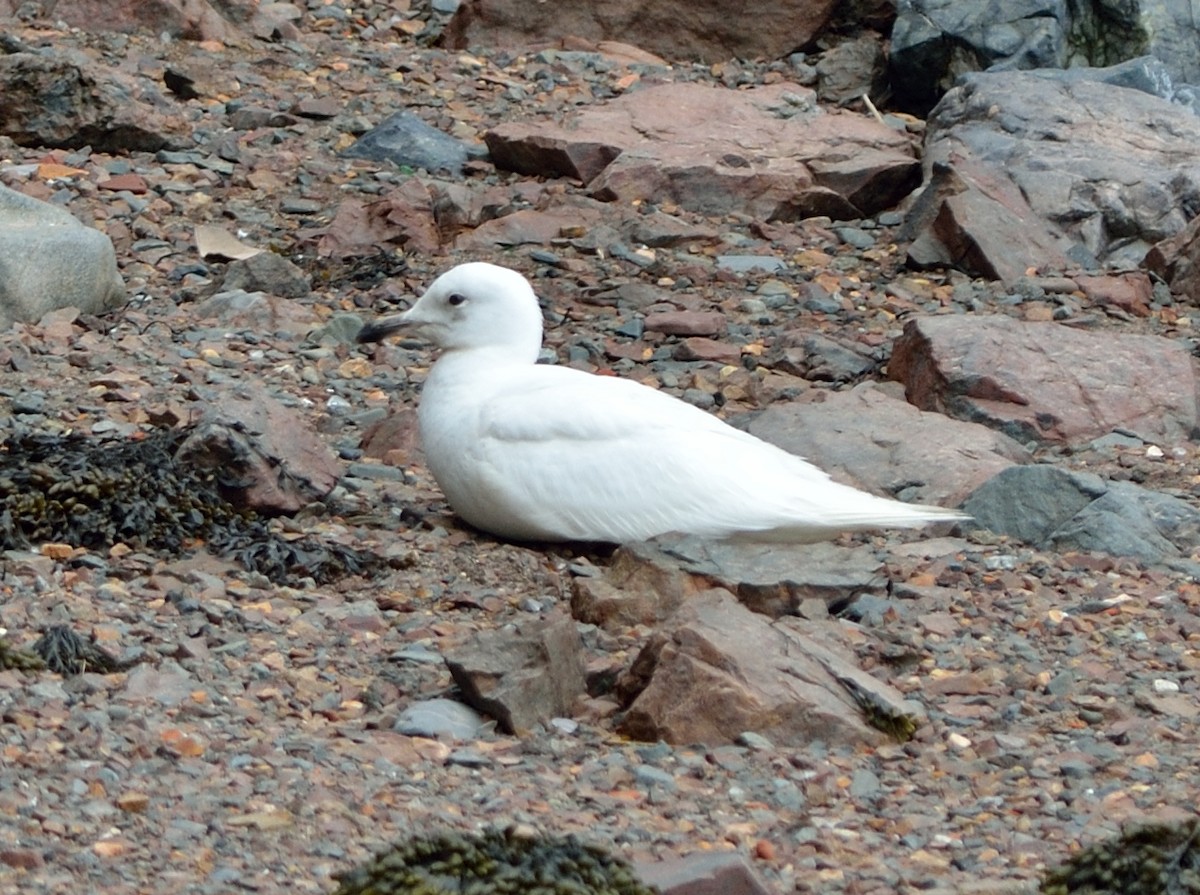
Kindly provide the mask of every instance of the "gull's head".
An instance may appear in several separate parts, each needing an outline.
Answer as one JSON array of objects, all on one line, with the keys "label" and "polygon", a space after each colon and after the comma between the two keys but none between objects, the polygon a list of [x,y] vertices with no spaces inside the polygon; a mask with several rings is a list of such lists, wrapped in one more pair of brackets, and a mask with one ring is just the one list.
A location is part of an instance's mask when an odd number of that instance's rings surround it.
[{"label": "gull's head", "polygon": [[542,314],[535,295],[528,281],[519,272],[484,262],[470,262],[455,267],[438,277],[416,303],[404,313],[382,318],[363,328],[357,338],[359,342],[378,341],[394,332],[407,331],[447,351],[478,349],[501,349],[511,356],[534,362],[540,349],[542,334]]}]

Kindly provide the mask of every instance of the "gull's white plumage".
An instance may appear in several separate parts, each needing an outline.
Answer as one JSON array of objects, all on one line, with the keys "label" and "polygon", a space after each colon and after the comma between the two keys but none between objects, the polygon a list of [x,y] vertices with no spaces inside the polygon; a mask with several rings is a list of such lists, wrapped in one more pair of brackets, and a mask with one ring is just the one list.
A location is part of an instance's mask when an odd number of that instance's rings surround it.
[{"label": "gull's white plumage", "polygon": [[637,383],[561,367],[536,364],[542,336],[542,316],[532,289],[523,276],[507,268],[476,262],[457,266],[438,278],[410,310],[365,327],[358,340],[370,342],[405,327],[443,349],[424,384],[419,411],[422,444],[431,471],[454,511],[477,528],[511,539],[628,542],[674,532],[711,537],[800,542],[820,540],[842,531],[886,527],[912,527],[967,518],[956,511],[889,500],[834,482],[824,472],[800,458],[738,430],[684,402]]}]

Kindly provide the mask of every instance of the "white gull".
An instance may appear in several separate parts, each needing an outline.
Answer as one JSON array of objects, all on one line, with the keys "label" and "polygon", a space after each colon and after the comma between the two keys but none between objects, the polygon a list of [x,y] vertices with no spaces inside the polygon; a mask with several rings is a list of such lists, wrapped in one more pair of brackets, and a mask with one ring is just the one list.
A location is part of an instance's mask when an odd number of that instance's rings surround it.
[{"label": "white gull", "polygon": [[842,531],[916,526],[969,518],[958,511],[885,499],[833,481],[825,472],[800,458],[731,426],[692,405],[633,381],[536,363],[542,341],[542,314],[532,287],[520,273],[496,265],[472,261],[443,273],[407,312],[377,320],[360,331],[359,342],[376,341],[403,328],[442,349],[425,382],[418,412],[422,444],[429,467],[453,510],[471,525],[505,538],[526,541],[589,541],[627,543],[673,532],[704,537],[797,543],[826,539]]}]

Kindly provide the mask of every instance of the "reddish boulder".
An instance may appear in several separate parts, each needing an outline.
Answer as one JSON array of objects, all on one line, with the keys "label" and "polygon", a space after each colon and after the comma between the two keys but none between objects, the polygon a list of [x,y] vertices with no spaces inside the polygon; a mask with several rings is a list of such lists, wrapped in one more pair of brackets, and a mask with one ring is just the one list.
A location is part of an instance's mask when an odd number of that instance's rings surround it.
[{"label": "reddish boulder", "polygon": [[1154,245],[1146,255],[1143,266],[1167,282],[1173,293],[1193,302],[1200,302],[1200,215],[1177,234]]},{"label": "reddish boulder", "polygon": [[836,623],[787,618],[775,622],[742,606],[729,591],[715,589],[691,597],[653,637],[618,684],[618,694],[630,704],[619,731],[637,739],[684,744],[730,744],[746,731],[761,733],[783,748],[820,740],[832,747],[885,742],[885,734],[866,722],[861,705],[870,703],[877,717],[907,718],[912,725],[920,724],[924,712],[891,687],[859,669]]},{"label": "reddish boulder", "polygon": [[590,41],[624,41],[668,59],[716,62],[736,58],[780,58],[808,43],[822,30],[837,5],[833,0],[806,0],[798,3],[781,0],[755,5],[752,14],[745,10],[734,14],[723,0],[609,0],[603,3],[568,0],[554,4],[551,14],[544,5],[516,0],[463,0],[448,27],[442,42],[454,49],[465,49],[471,45],[527,47],[557,45],[566,38],[580,38]]},{"label": "reddish boulder", "polygon": [[965,155],[953,155],[948,163],[934,163],[931,180],[911,209],[905,223],[906,235],[912,241],[907,255],[910,266],[919,269],[954,267],[975,276],[1012,282],[1034,271],[1044,273],[1065,269],[1070,241],[1037,216],[1017,186],[1000,172],[980,164]]},{"label": "reddish boulder", "polygon": [[940,411],[961,419],[983,423],[1023,441],[1078,444],[1120,428],[1131,429],[1147,440],[1171,442],[1188,439],[1197,426],[1198,387],[1192,359],[1185,344],[1158,336],[1084,331],[1058,324],[1022,322],[1005,316],[963,316],[926,317],[910,322],[895,344],[888,375],[904,383],[907,399],[921,409]]},{"label": "reddish boulder", "polygon": [[819,403],[776,403],[755,417],[749,428],[750,433],[810,460],[840,481],[875,493],[893,495],[916,502],[955,506],[986,481],[1008,466],[1030,462],[1030,455],[1014,440],[985,426],[951,419],[941,414],[924,412],[872,383],[865,383],[847,391],[823,393],[826,399]]},{"label": "reddish boulder", "polygon": [[745,213],[765,220],[792,220],[823,214],[839,219],[859,218],[893,206],[920,182],[920,167],[908,136],[863,115],[817,107],[813,91],[788,82],[738,91],[691,83],[668,83],[635,91],[602,106],[583,109],[560,125],[548,125],[544,120],[503,123],[484,136],[496,166],[535,176],[567,176],[585,182],[594,196],[605,201],[627,203],[640,200],[673,204],[703,214]]}]

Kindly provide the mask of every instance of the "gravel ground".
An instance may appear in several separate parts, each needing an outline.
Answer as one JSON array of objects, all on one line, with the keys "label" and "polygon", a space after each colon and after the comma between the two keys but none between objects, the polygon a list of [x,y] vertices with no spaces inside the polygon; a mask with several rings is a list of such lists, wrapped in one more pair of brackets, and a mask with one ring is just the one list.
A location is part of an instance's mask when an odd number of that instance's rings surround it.
[{"label": "gravel ground", "polygon": [[[391,841],[425,830],[523,822],[553,833],[576,833],[638,860],[737,849],[781,892],[1029,891],[1044,869],[1134,817],[1181,817],[1196,806],[1200,585],[1183,575],[1102,556],[1043,553],[978,534],[946,553],[903,534],[861,538],[881,550],[907,612],[861,635],[863,665],[927,705],[931,720],[909,744],[841,751],[805,743],[709,748],[623,742],[601,709],[519,740],[498,734],[451,745],[391,732],[397,713],[412,700],[453,692],[444,666],[412,658],[566,602],[575,550],[507,545],[459,526],[419,462],[392,477],[346,479],[326,510],[278,523],[285,534],[306,533],[392,558],[387,572],[315,586],[281,587],[203,552],[173,558],[122,549],[7,558],[0,569],[0,624],[13,644],[27,647],[48,625],[68,624],[134,666],[118,674],[0,674],[0,892],[330,892],[332,878]],[[65,318],[0,334],[0,407],[6,427],[121,435],[168,411],[184,414],[246,380],[288,399],[342,458],[353,459],[371,411],[411,407],[429,356],[413,347],[386,347],[373,356],[344,341],[304,346],[300,335],[345,311],[370,316],[425,284],[455,257],[381,257],[355,264],[315,260],[302,231],[328,221],[342,196],[379,192],[406,176],[336,157],[351,135],[403,105],[466,140],[511,114],[556,113],[611,95],[627,68],[582,63],[554,66],[513,54],[448,54],[415,46],[385,8],[348,11],[332,3],[309,11],[304,44],[206,53],[211,75],[245,74],[244,102],[279,108],[301,98],[332,100],[339,114],[241,135],[245,166],[230,177],[194,161],[0,147],[0,177],[62,203],[113,236],[133,303],[103,320]],[[605,358],[595,352],[624,320],[594,298],[600,288],[643,283],[676,290],[690,308],[726,312],[732,344],[756,345],[793,323],[868,345],[882,363],[905,318],[915,313],[1023,313],[1063,301],[1095,328],[1185,336],[1174,307],[1140,320],[1028,291],[1026,303],[985,282],[904,272],[893,230],[878,221],[850,222],[873,239],[855,248],[819,221],[782,229],[733,218],[708,221],[724,238],[711,252],[657,250],[647,267],[557,246],[490,257],[530,274],[552,306],[548,343],[560,360],[649,381],[730,415],[828,387],[772,371],[753,392],[721,393],[715,363]],[[197,311],[225,268],[196,257],[193,229],[220,222],[250,245],[271,246],[316,274],[313,294],[290,302],[286,318],[199,317]],[[1195,494],[1200,483],[1196,444],[1181,443],[1157,460],[1118,454],[1043,452],[1053,462]],[[18,31],[24,40],[80,47],[129,71],[162,68],[163,47],[138,37]],[[221,142],[213,97],[184,104],[202,162]],[[618,665],[633,657],[647,630],[587,635],[594,659]],[[778,65],[675,69],[670,76],[741,84],[778,76]],[[768,254],[790,262],[784,273],[735,275],[716,270],[711,254]],[[95,184],[127,169],[147,180],[149,193],[111,196]],[[49,159],[86,172],[51,182],[17,167]],[[770,303],[779,285],[828,293],[826,304]],[[901,643],[913,661],[886,666],[881,642]],[[475,176],[511,186],[522,181],[482,165]]]}]

